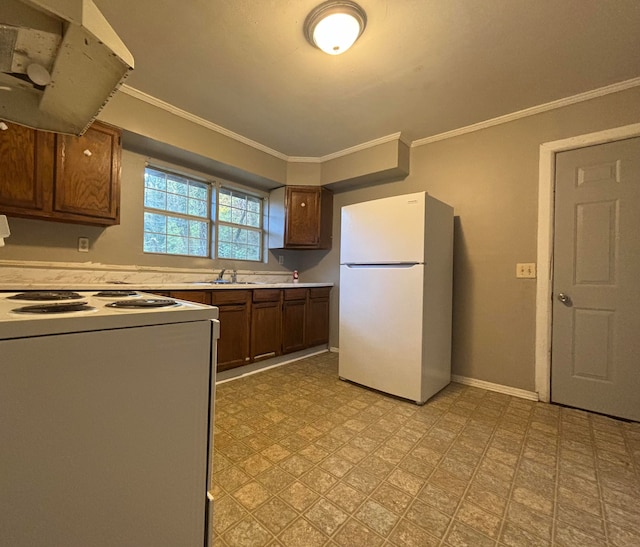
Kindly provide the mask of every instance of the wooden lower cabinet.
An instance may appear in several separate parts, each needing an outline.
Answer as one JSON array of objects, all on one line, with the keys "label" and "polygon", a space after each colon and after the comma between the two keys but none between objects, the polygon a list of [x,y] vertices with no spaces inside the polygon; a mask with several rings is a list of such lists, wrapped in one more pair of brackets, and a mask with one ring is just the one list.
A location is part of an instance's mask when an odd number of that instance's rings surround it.
[{"label": "wooden lower cabinet", "polygon": [[253,300],[251,310],[251,338],[250,351],[251,359],[255,361],[273,357],[281,354],[282,341],[281,318],[282,314],[281,295],[281,289],[262,289],[253,291]]},{"label": "wooden lower cabinet", "polygon": [[285,289],[283,297],[282,334],[282,353],[288,353],[301,350],[306,347],[306,338],[305,338],[307,306],[307,289],[302,288],[298,289]]},{"label": "wooden lower cabinet", "polygon": [[309,293],[306,326],[306,346],[309,347],[317,345],[325,344],[329,342],[329,307],[330,287],[309,288]]},{"label": "wooden lower cabinet", "polygon": [[219,372],[245,365],[252,362],[302,350],[306,348],[329,343],[329,305],[330,287],[308,288],[236,290],[232,289],[167,291],[153,291],[155,294],[219,307],[220,337],[218,343],[217,368]]},{"label": "wooden lower cabinet", "polygon": [[219,308],[220,336],[218,343],[217,368],[219,372],[247,364],[251,358],[249,348],[249,343],[251,299],[251,290],[213,290],[211,296],[211,304]]}]

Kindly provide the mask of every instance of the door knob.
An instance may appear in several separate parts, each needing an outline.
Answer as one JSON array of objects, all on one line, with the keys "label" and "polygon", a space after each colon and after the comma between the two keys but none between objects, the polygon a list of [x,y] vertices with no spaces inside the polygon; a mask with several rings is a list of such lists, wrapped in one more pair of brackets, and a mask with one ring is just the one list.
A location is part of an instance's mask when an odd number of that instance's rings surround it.
[{"label": "door knob", "polygon": [[571,306],[572,302],[570,297],[564,293],[559,293],[558,296],[558,300],[564,304],[568,306]]}]

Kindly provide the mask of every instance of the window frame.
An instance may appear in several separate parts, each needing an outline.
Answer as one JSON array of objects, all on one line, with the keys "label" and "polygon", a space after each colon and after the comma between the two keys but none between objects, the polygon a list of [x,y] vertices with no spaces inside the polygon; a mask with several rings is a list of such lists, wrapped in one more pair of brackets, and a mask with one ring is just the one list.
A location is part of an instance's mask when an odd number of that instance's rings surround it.
[{"label": "window frame", "polygon": [[[142,241],[143,253],[167,256],[237,261],[252,263],[266,263],[268,259],[267,243],[268,239],[267,229],[268,223],[269,193],[217,177],[208,176],[188,169],[153,161],[147,161],[144,167],[143,180],[143,220]],[[171,217],[207,222],[208,252],[206,256],[200,255],[150,251],[144,250],[144,238],[146,234],[144,216],[146,212]],[[147,206],[144,198],[147,187],[144,183],[144,175],[147,169],[151,169],[207,185],[207,216],[203,217],[175,212],[166,209],[159,209]],[[243,194],[247,197],[255,198],[261,201],[260,222],[259,228],[252,226],[219,220],[220,193],[222,189]],[[226,226],[258,232],[260,239],[259,248],[260,254],[258,260],[219,256],[219,226]]]},{"label": "window frame", "polygon": [[[219,178],[216,182],[216,209],[215,220],[211,220],[215,225],[215,234],[216,258],[222,260],[241,260],[247,262],[265,262],[266,253],[265,248],[266,234],[265,223],[266,225],[265,211],[268,207],[267,199],[259,195],[254,191],[249,191],[244,188]],[[220,195],[222,189],[244,195],[242,196],[246,198],[254,198],[260,201],[260,211],[258,214],[260,218],[260,223],[258,228],[245,224],[240,224],[221,220],[219,215],[220,207]],[[257,260],[220,256],[219,247],[219,231],[221,226],[225,226],[233,228],[237,228],[255,232],[259,234],[260,241],[258,245],[259,251],[259,257]]]}]

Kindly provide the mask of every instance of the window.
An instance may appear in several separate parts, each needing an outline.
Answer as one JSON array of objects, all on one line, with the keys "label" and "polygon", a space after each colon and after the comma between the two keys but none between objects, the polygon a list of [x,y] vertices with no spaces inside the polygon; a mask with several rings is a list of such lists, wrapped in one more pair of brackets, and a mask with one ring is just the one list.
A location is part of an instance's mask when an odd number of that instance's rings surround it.
[{"label": "window", "polygon": [[218,204],[218,258],[225,258],[257,261],[261,259],[262,239],[262,199],[228,188],[221,187],[218,192],[219,199]]},{"label": "window", "polygon": [[263,235],[263,199],[223,184],[204,181],[152,167],[146,167],[144,179],[144,252],[166,254],[257,261],[262,259]]}]

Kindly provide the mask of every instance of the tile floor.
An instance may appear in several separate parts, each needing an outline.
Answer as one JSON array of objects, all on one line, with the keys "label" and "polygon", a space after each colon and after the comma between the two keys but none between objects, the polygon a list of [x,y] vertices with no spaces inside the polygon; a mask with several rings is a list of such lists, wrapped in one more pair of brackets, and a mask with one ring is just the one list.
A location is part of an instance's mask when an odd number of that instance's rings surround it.
[{"label": "tile floor", "polygon": [[640,426],[580,411],[530,401],[453,383],[421,408],[338,380],[336,354],[326,353],[217,386],[213,495],[215,499],[215,546],[342,546],[346,547],[405,546],[640,546]]}]

